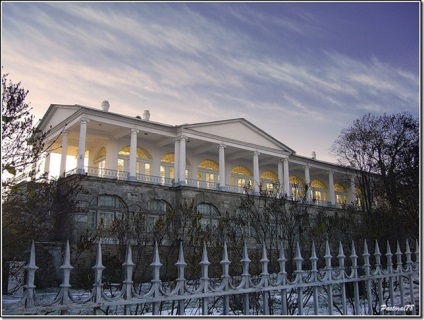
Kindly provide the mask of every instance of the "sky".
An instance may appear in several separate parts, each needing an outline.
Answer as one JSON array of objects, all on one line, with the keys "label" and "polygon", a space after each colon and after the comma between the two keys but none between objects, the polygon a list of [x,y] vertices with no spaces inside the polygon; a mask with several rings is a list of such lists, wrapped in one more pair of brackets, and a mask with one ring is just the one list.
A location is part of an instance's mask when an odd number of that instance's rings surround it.
[{"label": "sky", "polygon": [[296,151],[298,155],[310,157],[314,150],[319,160],[337,163],[329,151],[342,130],[351,126],[354,120],[369,112],[375,114],[409,112],[418,118],[420,111],[420,2],[6,2],[2,1],[2,46],[1,50],[2,72],[29,91],[27,99],[37,120],[42,118],[50,104],[78,104],[99,109],[103,100],[110,101],[110,111],[130,116],[142,115],[144,110],[150,110],[152,121],[174,125],[240,118],[244,118]]}]

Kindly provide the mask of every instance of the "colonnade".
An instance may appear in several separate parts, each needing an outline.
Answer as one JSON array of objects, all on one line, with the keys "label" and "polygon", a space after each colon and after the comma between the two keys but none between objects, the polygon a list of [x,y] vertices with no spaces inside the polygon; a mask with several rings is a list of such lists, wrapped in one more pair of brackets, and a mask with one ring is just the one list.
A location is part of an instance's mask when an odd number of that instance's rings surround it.
[{"label": "colonnade", "polygon": [[[177,184],[184,185],[186,180],[185,174],[186,170],[186,144],[188,137],[184,135],[179,135],[174,140],[174,179]],[[80,118],[80,128],[77,161],[77,173],[84,173],[84,162],[88,119]],[[283,192],[290,198],[291,192],[288,156],[283,156],[278,161],[277,165],[278,173],[278,179],[281,186],[283,186]],[[129,180],[136,180],[137,147],[138,143],[138,134],[139,130],[133,128],[129,130],[130,132],[129,178]],[[219,168],[219,180],[218,184],[220,190],[225,190],[226,183],[225,156],[226,145],[222,143],[218,144]],[[259,183],[260,179],[259,164],[259,159],[260,153],[256,149],[252,154],[253,180],[257,183],[253,183],[254,192],[259,192]],[[62,146],[60,168],[61,175],[65,175],[69,133],[66,129],[62,134]],[[334,186],[334,175],[332,170],[328,170],[329,202],[334,205],[336,201]],[[354,177],[351,175],[348,197],[349,202],[354,201],[355,197],[355,186]],[[110,155],[118,152],[107,152],[106,167],[113,170],[112,162],[117,163],[117,154],[111,160]],[[310,165],[304,165],[304,171],[305,183],[309,185],[311,183],[310,170]],[[45,170],[50,164],[48,158],[45,164]]]}]

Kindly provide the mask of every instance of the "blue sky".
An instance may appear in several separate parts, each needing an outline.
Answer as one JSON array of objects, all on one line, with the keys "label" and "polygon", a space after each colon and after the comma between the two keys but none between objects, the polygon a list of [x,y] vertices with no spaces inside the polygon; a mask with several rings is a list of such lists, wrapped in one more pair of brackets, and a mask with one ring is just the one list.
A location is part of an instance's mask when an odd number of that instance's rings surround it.
[{"label": "blue sky", "polygon": [[110,111],[132,116],[141,115],[145,109],[150,110],[151,120],[174,125],[243,117],[293,149],[300,155],[309,156],[316,150],[318,160],[336,162],[329,154],[329,149],[342,130],[350,126],[355,119],[368,112],[377,114],[407,111],[418,117],[420,108],[419,91],[419,54],[420,2],[414,2],[151,2],[2,2],[2,70],[15,82],[21,81],[23,86],[30,91],[28,97],[37,119],[42,117],[50,104],[79,104],[98,108],[104,99],[111,103]]}]

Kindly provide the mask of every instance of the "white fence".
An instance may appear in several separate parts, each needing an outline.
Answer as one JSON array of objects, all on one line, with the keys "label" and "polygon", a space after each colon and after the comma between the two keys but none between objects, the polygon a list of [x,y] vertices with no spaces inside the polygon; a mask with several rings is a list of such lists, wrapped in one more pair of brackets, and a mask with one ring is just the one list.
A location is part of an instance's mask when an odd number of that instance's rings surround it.
[{"label": "white fence", "polygon": [[[296,267],[293,276],[286,273],[286,260],[283,245],[279,250],[279,274],[270,274],[268,270],[269,262],[265,245],[262,250],[261,274],[254,277],[249,274],[250,261],[246,244],[242,254],[242,274],[236,277],[229,274],[229,267],[231,263],[228,258],[227,245],[223,246],[222,275],[216,282],[209,278],[209,265],[207,248],[204,244],[201,263],[201,276],[195,284],[185,279],[185,270],[186,266],[182,243],[180,244],[179,257],[176,265],[178,276],[172,286],[165,286],[160,279],[160,270],[161,266],[158,247],[156,243],[153,261],[150,265],[152,269],[152,279],[148,289],[144,293],[136,292],[133,280],[133,270],[134,266],[131,245],[127,246],[126,259],[123,265],[125,278],[117,294],[110,295],[102,282],[102,274],[105,268],[102,263],[102,244],[98,244],[96,262],[94,266],[94,282],[92,291],[83,299],[70,289],[70,273],[73,268],[70,263],[70,247],[68,241],[66,245],[63,264],[60,268],[63,272],[63,280],[55,300],[48,303],[42,302],[35,290],[34,280],[36,271],[34,241],[31,246],[29,262],[26,267],[27,279],[22,300],[13,306],[3,304],[3,315],[80,314],[104,314],[113,307],[115,314],[135,315],[140,305],[149,306],[149,314],[155,315],[164,314],[186,314],[188,301],[197,301],[199,305],[199,313],[203,315],[210,314],[210,306],[220,300],[219,307],[215,308],[214,314],[230,315],[236,314],[230,304],[231,298],[238,297],[242,304],[241,313],[247,315],[252,314],[251,301],[253,296],[261,298],[257,300],[260,310],[260,314],[267,315],[276,310],[282,315],[289,315],[289,307],[294,304],[297,315],[311,314],[319,315],[356,315],[365,314],[372,315],[376,310],[380,315],[387,314],[417,314],[417,308],[420,303],[418,278],[419,270],[419,249],[416,241],[415,252],[411,252],[408,240],[403,254],[398,241],[396,251],[393,255],[388,242],[384,259],[376,241],[374,254],[369,254],[367,242],[365,240],[362,257],[363,265],[359,266],[354,241],[352,244],[350,257],[346,257],[341,243],[337,254],[338,266],[332,266],[332,256],[327,242],[324,258],[325,267],[318,270],[318,259],[313,243],[310,260],[311,270],[303,270],[303,260],[298,243],[294,260]],[[310,308],[306,311],[305,292],[308,292]],[[348,287],[354,289],[349,301],[347,293]],[[272,306],[277,300],[278,308]],[[348,258],[350,267],[345,263]]]}]

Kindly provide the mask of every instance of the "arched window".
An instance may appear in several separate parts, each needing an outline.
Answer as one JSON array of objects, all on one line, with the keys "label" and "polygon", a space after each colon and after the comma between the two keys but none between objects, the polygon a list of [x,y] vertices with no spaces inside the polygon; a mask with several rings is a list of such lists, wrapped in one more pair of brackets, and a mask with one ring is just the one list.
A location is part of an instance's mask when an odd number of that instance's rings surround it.
[{"label": "arched window", "polygon": [[[166,178],[173,179],[175,178],[174,169],[175,156],[174,153],[168,153],[163,156],[161,160],[160,171],[160,176],[164,182]],[[189,171],[189,167],[191,166],[190,162],[186,159],[186,167],[185,178],[188,179]]]},{"label": "arched window", "polygon": [[197,205],[196,209],[197,213],[201,215],[200,223],[202,230],[213,230],[218,227],[219,219],[219,213],[215,206],[209,203],[201,203]]},{"label": "arched window", "polygon": [[236,217],[240,224],[236,229],[237,235],[241,237],[242,236],[245,238],[254,238],[258,235],[257,234],[256,230],[252,224],[249,215],[246,211],[246,210],[240,207],[236,209]]},{"label": "arched window", "polygon": [[[140,174],[149,175],[151,174],[151,167],[152,157],[148,151],[141,147],[137,147],[136,174]],[[120,150],[118,154],[118,171],[128,171],[129,163],[130,150],[130,146],[126,146]]]},{"label": "arched window", "polygon": [[91,202],[89,210],[87,222],[90,229],[102,228],[107,229],[111,227],[113,221],[118,220],[122,220],[126,212],[128,212],[128,207],[122,199],[117,196],[113,195],[104,194],[100,195]]},{"label": "arched window", "polygon": [[161,218],[164,219],[166,214],[172,211],[171,207],[166,201],[157,199],[153,199],[148,202],[147,207],[148,212],[147,223],[147,231],[152,231],[157,223]]},{"label": "arched window", "polygon": [[334,186],[335,193],[336,197],[336,203],[341,204],[346,204],[347,200],[347,193],[346,189],[343,185],[336,183]]},{"label": "arched window", "polygon": [[208,159],[206,159],[199,163],[198,168],[198,175],[197,180],[207,183],[205,187],[209,188],[214,187],[214,183],[218,181],[219,179],[219,167],[218,163],[212,160]]},{"label": "arched window", "polygon": [[262,173],[260,178],[261,180],[261,189],[264,190],[272,191],[274,188],[275,183],[279,182],[278,181],[278,177],[276,173],[270,170],[267,170]]},{"label": "arched window", "polygon": [[305,187],[305,183],[304,180],[296,176],[291,176],[290,175],[289,180],[291,187],[292,193],[291,193],[293,201],[294,200],[298,200],[302,197],[304,196]]},{"label": "arched window", "polygon": [[99,150],[94,158],[94,161],[95,163],[106,159],[106,151],[105,147],[101,147],[100,150]]},{"label": "arched window", "polygon": [[231,185],[235,186],[241,189],[242,189],[246,188],[244,187],[253,188],[252,181],[252,177],[253,175],[251,171],[246,167],[241,165],[234,166],[231,172]]},{"label": "arched window", "polygon": [[327,188],[327,187],[322,181],[318,179],[315,179],[311,181],[312,197],[312,201],[315,202],[319,203],[325,201],[326,201],[325,192]]},{"label": "arched window", "polygon": [[93,162],[97,165],[98,169],[102,170],[105,169],[106,161],[106,151],[105,147],[101,147],[94,158]]}]

